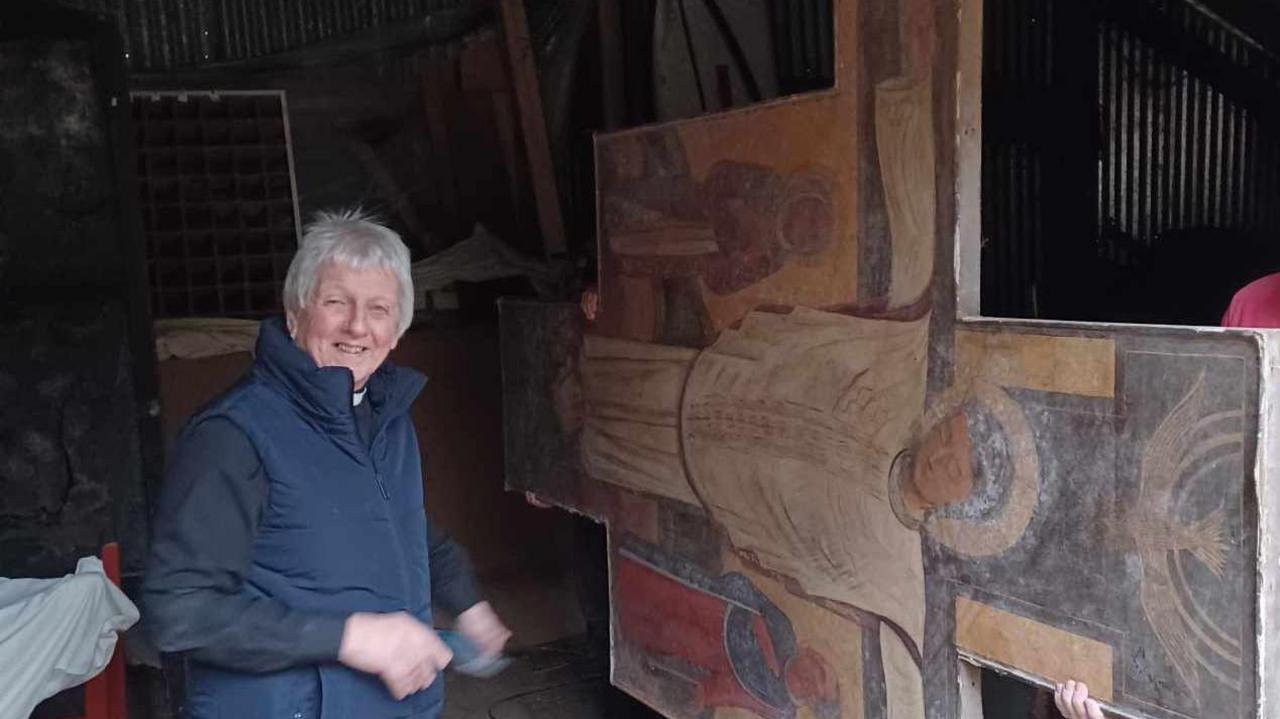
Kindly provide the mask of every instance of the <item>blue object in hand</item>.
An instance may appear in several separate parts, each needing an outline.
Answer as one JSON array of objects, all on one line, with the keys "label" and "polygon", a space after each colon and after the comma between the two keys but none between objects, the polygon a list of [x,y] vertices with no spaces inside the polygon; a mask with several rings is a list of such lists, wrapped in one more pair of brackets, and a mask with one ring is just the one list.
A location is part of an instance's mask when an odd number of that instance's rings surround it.
[{"label": "blue object in hand", "polygon": [[450,630],[437,630],[437,634],[453,653],[453,658],[449,666],[458,673],[479,678],[491,678],[503,671],[511,664],[511,659],[501,654],[493,656],[484,656],[473,642],[459,632]]}]

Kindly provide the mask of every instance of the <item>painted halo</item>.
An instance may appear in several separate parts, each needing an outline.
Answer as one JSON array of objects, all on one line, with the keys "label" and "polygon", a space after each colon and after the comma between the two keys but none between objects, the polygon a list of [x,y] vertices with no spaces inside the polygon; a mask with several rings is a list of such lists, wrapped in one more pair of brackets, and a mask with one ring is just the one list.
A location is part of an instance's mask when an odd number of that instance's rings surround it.
[{"label": "painted halo", "polygon": [[1039,493],[1039,459],[1034,439],[1021,408],[1003,389],[987,381],[977,380],[953,387],[922,418],[923,436],[967,400],[978,401],[995,419],[1006,439],[1011,468],[1004,490],[1004,502],[998,514],[991,519],[977,520],[942,516],[934,512],[910,507],[903,495],[903,483],[909,480],[912,455],[910,450],[903,450],[894,459],[888,480],[890,503],[899,521],[908,528],[919,529],[941,544],[958,553],[972,557],[992,556],[1006,551],[1018,541],[1033,517]]}]

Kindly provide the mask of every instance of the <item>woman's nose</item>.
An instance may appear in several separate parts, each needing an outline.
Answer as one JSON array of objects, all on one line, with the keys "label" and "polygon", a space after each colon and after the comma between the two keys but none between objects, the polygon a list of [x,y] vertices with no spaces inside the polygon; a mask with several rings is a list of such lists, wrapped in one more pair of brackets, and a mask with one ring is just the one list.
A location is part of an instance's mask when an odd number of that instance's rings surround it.
[{"label": "woman's nose", "polygon": [[356,335],[360,335],[364,333],[366,328],[366,322],[364,313],[359,307],[352,307],[347,317],[346,328],[349,333]]}]

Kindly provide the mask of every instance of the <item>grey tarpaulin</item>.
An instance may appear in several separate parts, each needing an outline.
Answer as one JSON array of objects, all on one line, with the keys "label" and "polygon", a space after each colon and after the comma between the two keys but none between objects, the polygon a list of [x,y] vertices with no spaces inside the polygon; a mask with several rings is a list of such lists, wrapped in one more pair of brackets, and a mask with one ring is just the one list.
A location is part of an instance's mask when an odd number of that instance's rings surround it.
[{"label": "grey tarpaulin", "polygon": [[163,361],[170,358],[191,359],[238,353],[252,353],[257,340],[259,321],[234,318],[194,318],[172,318],[157,320],[153,326],[157,359]]},{"label": "grey tarpaulin", "polygon": [[550,294],[557,279],[554,270],[543,263],[525,257],[494,235],[484,225],[476,224],[470,237],[411,265],[411,273],[415,292],[420,294],[443,289],[459,281],[476,282],[506,277],[527,276],[539,294]]},{"label": "grey tarpaulin", "polygon": [[0,719],[17,719],[28,717],[39,702],[63,690],[85,682],[103,670],[111,658],[119,633],[136,623],[139,617],[138,609],[106,576],[101,561],[94,556],[79,559],[75,573],[56,579],[0,579]]}]

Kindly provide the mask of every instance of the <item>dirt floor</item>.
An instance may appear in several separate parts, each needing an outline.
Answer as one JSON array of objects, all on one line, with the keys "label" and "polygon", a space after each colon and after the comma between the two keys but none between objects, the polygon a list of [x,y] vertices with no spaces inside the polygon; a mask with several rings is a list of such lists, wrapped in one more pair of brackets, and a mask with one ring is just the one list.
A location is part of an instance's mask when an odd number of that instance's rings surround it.
[{"label": "dirt floor", "polygon": [[572,638],[513,650],[510,656],[515,660],[509,668],[495,678],[485,680],[470,678],[450,672],[446,674],[446,708],[441,719],[648,719],[659,716],[610,685],[608,681],[608,657],[603,647],[590,645],[584,635]]}]

